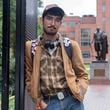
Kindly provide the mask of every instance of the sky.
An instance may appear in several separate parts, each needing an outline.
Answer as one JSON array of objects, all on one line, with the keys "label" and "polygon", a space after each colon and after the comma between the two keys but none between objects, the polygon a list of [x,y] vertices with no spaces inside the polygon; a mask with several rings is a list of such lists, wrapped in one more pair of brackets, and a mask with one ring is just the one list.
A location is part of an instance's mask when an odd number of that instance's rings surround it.
[{"label": "sky", "polygon": [[43,1],[43,5],[44,7],[49,4],[54,3],[58,4],[61,8],[63,8],[66,14],[69,15],[80,16],[87,15],[91,15],[91,14],[96,16],[96,0],[41,0]]}]

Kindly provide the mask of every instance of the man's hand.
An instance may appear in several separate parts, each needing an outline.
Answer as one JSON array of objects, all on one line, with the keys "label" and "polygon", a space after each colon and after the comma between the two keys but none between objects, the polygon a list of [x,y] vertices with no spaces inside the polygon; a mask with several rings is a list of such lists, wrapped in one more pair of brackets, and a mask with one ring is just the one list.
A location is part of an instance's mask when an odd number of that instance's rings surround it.
[{"label": "man's hand", "polygon": [[37,101],[36,110],[44,110],[47,106],[47,104],[42,100],[38,102]]}]

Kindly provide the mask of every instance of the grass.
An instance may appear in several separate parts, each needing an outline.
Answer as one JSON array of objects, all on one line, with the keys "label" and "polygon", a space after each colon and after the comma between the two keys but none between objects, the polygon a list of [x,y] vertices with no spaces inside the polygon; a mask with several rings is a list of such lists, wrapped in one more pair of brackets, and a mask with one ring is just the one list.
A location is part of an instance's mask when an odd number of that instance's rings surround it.
[{"label": "grass", "polygon": [[[9,96],[9,110],[14,110],[15,108],[15,96],[11,96],[10,98]],[[0,110],[1,110],[1,100],[0,102]]]},{"label": "grass", "polygon": [[89,79],[90,79],[90,64],[85,64],[86,70],[87,70]]},{"label": "grass", "polygon": [[14,110],[15,108],[15,96],[11,96],[9,99],[9,110]]}]

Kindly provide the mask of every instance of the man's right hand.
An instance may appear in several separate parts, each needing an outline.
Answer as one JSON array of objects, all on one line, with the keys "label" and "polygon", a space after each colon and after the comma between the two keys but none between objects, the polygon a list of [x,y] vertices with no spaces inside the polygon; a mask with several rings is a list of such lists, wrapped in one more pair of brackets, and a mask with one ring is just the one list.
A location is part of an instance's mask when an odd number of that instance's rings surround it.
[{"label": "man's right hand", "polygon": [[44,110],[47,106],[47,104],[42,100],[38,102],[37,102],[36,106],[36,110]]}]

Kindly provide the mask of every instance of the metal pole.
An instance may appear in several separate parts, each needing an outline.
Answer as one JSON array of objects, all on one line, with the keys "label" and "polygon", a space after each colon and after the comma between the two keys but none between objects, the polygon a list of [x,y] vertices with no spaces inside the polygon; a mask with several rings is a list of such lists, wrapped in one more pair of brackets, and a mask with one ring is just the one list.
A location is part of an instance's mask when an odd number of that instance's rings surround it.
[{"label": "metal pole", "polygon": [[3,0],[3,37],[2,42],[3,40],[2,45],[2,98],[1,109],[4,110],[8,110],[9,100],[9,92],[8,94],[9,90],[9,84],[8,86],[9,82],[9,47],[10,31],[10,0]]},{"label": "metal pole", "polygon": [[[25,28],[26,27],[25,32],[26,38],[26,42],[28,40],[32,40],[37,38],[37,0],[26,0],[26,24]],[[29,95],[25,87],[25,110],[35,110],[35,104],[32,100],[32,99]]]},{"label": "metal pole", "polygon": [[24,91],[25,93],[24,88],[24,51],[25,35],[25,16],[26,0],[16,0],[16,77],[15,92],[15,110],[24,110]]},{"label": "metal pole", "polygon": [[[25,33],[26,31],[25,35],[26,33],[26,42],[28,40],[32,40],[37,38],[37,0],[26,0],[26,28]],[[35,110],[35,104],[32,100],[32,99],[29,95],[25,87],[25,110]]]},{"label": "metal pole", "polygon": [[26,0],[26,40],[30,40],[38,38],[37,37],[37,0]]}]

